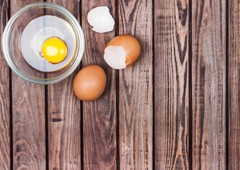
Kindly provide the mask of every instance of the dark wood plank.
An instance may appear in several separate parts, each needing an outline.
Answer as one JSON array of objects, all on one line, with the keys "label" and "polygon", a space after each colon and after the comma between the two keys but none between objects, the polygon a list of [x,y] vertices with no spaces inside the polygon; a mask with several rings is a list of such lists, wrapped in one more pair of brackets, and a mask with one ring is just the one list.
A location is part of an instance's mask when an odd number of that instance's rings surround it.
[{"label": "dark wood plank", "polygon": [[204,0],[206,1],[197,0],[192,2],[192,78],[192,145],[192,157],[193,169],[226,169],[226,0]]},{"label": "dark wood plank", "polygon": [[86,43],[86,49],[85,56],[83,60],[83,65],[94,64],[98,64],[102,66],[105,70],[107,74],[108,80],[106,89],[104,94],[101,98],[94,102],[83,103],[84,133],[83,135],[84,139],[84,169],[104,169],[104,170],[117,168],[116,155],[117,154],[116,147],[116,86],[115,71],[107,66],[103,59],[103,52],[106,44],[110,39],[114,37],[115,31],[109,33],[101,34],[95,33],[91,30],[91,26],[87,22],[86,17],[89,10],[95,7],[100,6],[108,6],[114,17],[115,11],[115,4],[113,0],[110,4],[108,0],[94,1],[90,1],[82,0],[82,4],[83,8],[82,15],[83,28],[85,33]]},{"label": "dark wood plank", "polygon": [[240,39],[240,13],[239,9],[240,5],[240,0],[230,0],[229,3],[229,24],[228,22],[229,28],[229,42],[228,47],[229,51],[228,72],[228,121],[229,119],[228,128],[228,152],[229,150],[228,158],[229,162],[228,163],[228,169],[233,170],[240,169],[240,142],[239,144],[240,138],[240,90],[239,86],[240,80],[240,43],[239,45]]},{"label": "dark wood plank", "polygon": [[[12,92],[13,126],[13,158],[14,156],[13,165],[13,169],[46,169],[46,161],[45,138],[45,105],[44,86],[39,85],[35,85],[25,81],[16,75],[17,74],[12,73]],[[33,2],[38,2],[35,0],[27,0],[23,1],[15,0],[11,0],[11,16],[17,11],[24,6]]]},{"label": "dark wood plank", "polygon": [[84,169],[88,170],[96,169],[100,170],[117,169],[117,163],[116,156],[117,158],[116,135],[116,86],[115,71],[108,67],[104,61],[103,56],[105,45],[110,39],[114,37],[115,33],[114,31],[109,33],[101,34],[96,33],[91,30],[91,26],[87,22],[87,13],[93,8],[99,6],[108,6],[110,10],[111,14],[115,15],[115,1],[104,0],[96,1],[82,0],[82,22],[86,40],[86,44],[85,55],[83,61],[83,66],[90,64],[98,64],[103,67],[106,72],[108,81],[107,82],[107,86],[104,94],[101,98],[96,101],[92,102],[83,102],[83,120],[84,156]]},{"label": "dark wood plank", "polygon": [[[74,96],[72,86],[74,76],[76,72],[68,78],[62,82],[52,85],[48,86],[48,127],[49,157],[49,169],[62,169],[81,170],[81,126],[80,122],[81,118],[80,101]],[[56,3],[64,7],[70,11],[78,20],[79,18],[80,11],[79,6],[79,0],[70,0],[66,1],[58,0],[48,0],[48,2]]]},{"label": "dark wood plank", "polygon": [[189,1],[187,0],[178,1],[172,0],[162,0],[158,1],[155,1],[155,10],[154,21],[155,39],[154,43],[155,47],[154,68],[155,76],[154,87],[155,101],[155,125],[154,129],[155,133],[155,169],[189,169],[189,128],[188,124],[189,118],[189,48],[188,44],[189,42]]},{"label": "dark wood plank", "polygon": [[[0,169],[2,170],[6,170],[10,169],[10,132],[10,96],[9,81],[10,83],[9,74],[9,68],[8,68],[3,56],[2,51],[2,47],[1,45],[0,58]],[[9,8],[8,1],[6,0],[2,0],[4,1],[0,1],[0,39],[2,39],[2,34],[4,30],[4,28],[8,19],[8,12]]]},{"label": "dark wood plank", "polygon": [[153,86],[153,56],[152,45],[153,31],[152,27],[153,23],[152,8],[153,7],[152,0],[118,0],[119,8],[119,34],[130,34],[137,37],[140,41],[142,49],[140,59],[132,66],[124,70],[120,71],[119,78],[119,129],[120,165],[120,169],[152,169],[152,164],[153,160],[152,154],[153,150],[152,148],[153,140],[152,142],[153,134],[152,130],[153,128]]}]

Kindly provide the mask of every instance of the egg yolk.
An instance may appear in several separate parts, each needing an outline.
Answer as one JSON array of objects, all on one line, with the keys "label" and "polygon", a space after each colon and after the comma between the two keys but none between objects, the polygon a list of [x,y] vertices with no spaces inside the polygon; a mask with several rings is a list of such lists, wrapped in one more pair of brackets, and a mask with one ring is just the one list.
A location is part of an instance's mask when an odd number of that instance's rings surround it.
[{"label": "egg yolk", "polygon": [[67,55],[67,47],[64,41],[59,38],[55,37],[51,37],[44,41],[43,45],[42,46],[42,55],[45,59],[51,63],[55,63],[54,64],[62,62],[66,57]]}]

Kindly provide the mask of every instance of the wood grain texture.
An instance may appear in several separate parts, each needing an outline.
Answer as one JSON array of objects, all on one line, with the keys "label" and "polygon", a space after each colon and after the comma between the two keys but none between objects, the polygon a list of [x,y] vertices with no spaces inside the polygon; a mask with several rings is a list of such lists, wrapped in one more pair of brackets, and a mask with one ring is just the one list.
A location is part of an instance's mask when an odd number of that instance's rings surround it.
[{"label": "wood grain texture", "polygon": [[152,8],[153,7],[152,0],[118,0],[119,8],[118,6],[119,22],[119,34],[130,34],[137,37],[140,41],[142,49],[140,58],[134,65],[120,71],[119,78],[119,127],[120,169],[132,169],[141,170],[152,169],[152,165],[153,159],[152,155],[153,149],[152,142],[153,134],[152,130],[153,126],[153,79],[152,77],[153,73],[153,56],[152,45],[153,31],[152,27],[153,23]]},{"label": "wood grain texture", "polygon": [[[77,170],[81,170],[81,123],[81,117],[80,102],[73,93],[72,84],[76,72],[65,80],[57,84],[51,85],[48,86],[48,133],[49,155],[49,169],[61,169],[68,170],[66,169]],[[79,8],[79,0],[70,0],[66,1],[58,0],[48,0],[48,2],[52,2],[62,6],[67,9],[79,20],[80,9]]]},{"label": "wood grain texture", "polygon": [[154,21],[155,39],[154,43],[155,47],[154,66],[155,78],[154,85],[155,102],[154,108],[155,118],[154,136],[155,142],[155,169],[189,169],[189,129],[188,125],[189,117],[189,48],[189,40],[189,1],[187,0],[161,0],[159,1],[155,1],[155,10]]},{"label": "wood grain texture", "polygon": [[197,0],[192,2],[192,83],[192,142],[192,151],[193,169],[212,169],[210,170],[219,169],[226,169],[226,0],[212,0],[214,1],[207,0],[203,1],[201,0]]},{"label": "wood grain texture", "polygon": [[228,17],[229,21],[228,26],[229,24],[229,44],[228,49],[229,49],[228,72],[228,121],[229,119],[228,128],[228,152],[228,169],[233,170],[240,169],[240,132],[240,90],[239,86],[240,80],[240,10],[239,12],[240,6],[240,0],[229,0],[229,10],[230,14]]},{"label": "wood grain texture", "polygon": [[[4,57],[2,51],[2,47],[1,45],[0,58],[0,169],[2,170],[6,170],[10,169],[10,140],[10,94],[9,81],[10,83],[9,69],[4,59]],[[2,34],[4,30],[4,28],[8,19],[8,15],[9,7],[8,2],[7,0],[4,0],[0,1],[0,39],[2,39]]]},{"label": "wood grain texture", "polygon": [[[36,85],[27,82],[20,78],[16,74],[12,73],[12,101],[13,123],[13,169],[46,169],[46,161],[45,138],[45,117],[44,86]],[[25,5],[38,1],[34,0],[26,0],[22,1],[16,0],[11,0],[11,16]]]},{"label": "wood grain texture", "polygon": [[84,152],[84,169],[89,170],[95,169],[102,170],[112,170],[117,169],[117,157],[116,134],[116,86],[115,71],[108,67],[103,58],[103,54],[106,43],[115,36],[115,31],[108,33],[102,34],[96,33],[91,30],[92,28],[87,22],[87,13],[93,8],[99,6],[108,6],[113,17],[115,16],[115,1],[104,0],[96,1],[82,0],[82,21],[83,29],[85,34],[86,44],[85,55],[83,61],[83,66],[91,64],[98,64],[103,67],[107,75],[107,84],[105,92],[101,98],[96,101],[92,102],[83,102],[83,117],[84,121],[83,124]]}]

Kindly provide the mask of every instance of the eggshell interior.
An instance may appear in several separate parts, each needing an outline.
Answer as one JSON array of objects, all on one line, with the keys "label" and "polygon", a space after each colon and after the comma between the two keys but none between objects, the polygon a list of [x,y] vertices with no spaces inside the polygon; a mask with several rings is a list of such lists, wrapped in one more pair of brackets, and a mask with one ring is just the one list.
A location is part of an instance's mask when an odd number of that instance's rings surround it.
[{"label": "eggshell interior", "polygon": [[139,58],[141,50],[140,44],[138,40],[134,37],[130,35],[119,35],[111,40],[107,45],[104,52],[104,58],[107,64],[111,67],[115,69],[123,69],[132,64]]},{"label": "eggshell interior", "polygon": [[107,6],[103,6],[101,7],[97,7],[89,11],[88,15],[87,16],[88,23],[93,27],[92,30],[98,33],[103,33],[112,31],[114,28],[115,22],[112,16],[109,11],[109,8]]},{"label": "eggshell interior", "polygon": [[123,47],[121,46],[110,46],[106,48],[105,49],[104,58],[108,65],[115,69],[122,69],[126,68],[126,58],[127,54]]}]

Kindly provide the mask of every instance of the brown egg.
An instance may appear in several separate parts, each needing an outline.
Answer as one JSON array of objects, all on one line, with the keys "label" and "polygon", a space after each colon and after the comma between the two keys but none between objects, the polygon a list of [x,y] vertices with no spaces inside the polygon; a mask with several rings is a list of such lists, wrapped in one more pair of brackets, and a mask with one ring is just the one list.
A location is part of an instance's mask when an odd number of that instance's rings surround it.
[{"label": "brown egg", "polygon": [[105,89],[107,80],[105,72],[100,66],[96,65],[89,65],[80,70],[76,76],[73,83],[73,89],[75,94],[80,100],[87,101],[92,101],[98,99],[103,93]]},{"label": "brown egg", "polygon": [[127,66],[132,64],[139,58],[141,50],[140,44],[138,40],[134,37],[130,35],[119,35],[111,40],[107,45],[105,49],[104,58],[108,65],[113,68],[116,69],[122,69],[127,67]]}]

